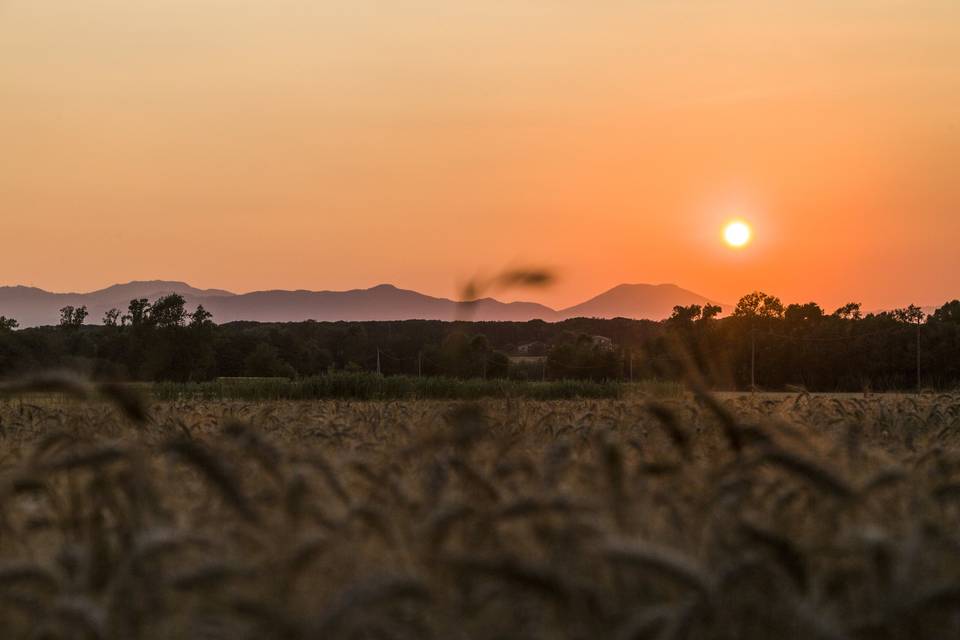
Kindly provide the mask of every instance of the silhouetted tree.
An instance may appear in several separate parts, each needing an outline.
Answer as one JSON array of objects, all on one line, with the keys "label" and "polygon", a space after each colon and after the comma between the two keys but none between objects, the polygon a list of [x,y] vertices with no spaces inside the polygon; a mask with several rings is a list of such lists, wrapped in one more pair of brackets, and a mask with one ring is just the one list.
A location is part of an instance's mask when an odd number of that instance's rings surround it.
[{"label": "silhouetted tree", "polygon": [[779,298],[760,291],[756,291],[742,297],[738,302],[733,313],[733,317],[747,317],[772,318],[777,319],[783,317],[784,309],[783,305]]},{"label": "silhouetted tree", "polygon": [[205,327],[213,324],[212,321],[213,314],[207,311],[202,305],[198,305],[195,311],[191,314],[189,314],[190,321],[189,325],[194,328]]},{"label": "silhouetted tree", "polygon": [[936,309],[929,319],[936,322],[945,322],[949,323],[960,324],[960,300],[953,300]]},{"label": "silhouetted tree", "polygon": [[809,322],[817,321],[823,319],[824,313],[821,307],[813,302],[802,304],[791,304],[786,307],[784,314],[784,318],[788,323]]},{"label": "silhouetted tree", "polygon": [[76,328],[81,327],[88,314],[87,306],[74,307],[70,305],[60,308],[60,317],[59,326],[66,328]]},{"label": "silhouetted tree", "polygon": [[162,328],[177,327],[183,325],[187,316],[185,308],[185,300],[181,295],[174,293],[162,297],[157,300],[150,306],[149,317],[150,324]]},{"label": "silhouetted tree", "polygon": [[122,321],[125,326],[128,322],[131,326],[138,327],[143,325],[147,322],[150,309],[150,302],[145,298],[130,300],[127,314],[123,316]]},{"label": "silhouetted tree", "polygon": [[102,323],[104,326],[111,327],[116,327],[119,325],[120,317],[120,312],[117,308],[113,308],[105,312]]},{"label": "silhouetted tree", "polygon": [[703,313],[703,307],[697,304],[693,304],[688,306],[684,306],[680,305],[674,306],[672,314],[669,319],[671,322],[682,324],[689,324],[701,318]]},{"label": "silhouetted tree", "polygon": [[912,304],[907,307],[894,310],[892,313],[893,318],[900,322],[904,322],[914,324],[918,324],[922,323],[926,316],[922,309],[916,305]]},{"label": "silhouetted tree", "polygon": [[19,322],[12,318],[8,318],[4,316],[0,316],[0,332],[6,331],[8,332],[13,330],[19,327]]},{"label": "silhouetted tree", "polygon": [[833,314],[833,316],[841,319],[858,320],[862,319],[861,307],[860,303],[851,302],[839,307]]},{"label": "silhouetted tree", "polygon": [[716,318],[722,311],[722,307],[718,305],[707,303],[703,307],[700,317],[700,321],[705,321],[710,320]]},{"label": "silhouetted tree", "polygon": [[72,325],[75,308],[72,306],[66,306],[59,309],[60,316],[59,325],[60,327]]}]

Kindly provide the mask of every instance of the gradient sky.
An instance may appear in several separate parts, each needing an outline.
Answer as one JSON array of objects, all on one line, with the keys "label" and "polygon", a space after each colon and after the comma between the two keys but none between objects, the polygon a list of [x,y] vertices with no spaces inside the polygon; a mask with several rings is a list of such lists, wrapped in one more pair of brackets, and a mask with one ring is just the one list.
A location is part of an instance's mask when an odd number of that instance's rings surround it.
[{"label": "gradient sky", "polygon": [[[727,303],[758,287],[789,301],[816,300],[831,308],[853,299],[869,308],[938,303],[960,296],[960,7],[958,0],[709,1],[452,0],[310,0],[0,0],[0,284],[29,284],[53,290],[88,290],[131,279],[166,278],[241,291],[268,288],[346,289],[388,282],[438,295],[453,295],[456,281],[510,264],[545,264],[556,268],[562,280],[549,291],[513,294],[557,305],[572,304],[620,282],[672,282]],[[720,243],[720,224],[734,216],[752,222],[756,240],[746,250],[732,251]]]}]

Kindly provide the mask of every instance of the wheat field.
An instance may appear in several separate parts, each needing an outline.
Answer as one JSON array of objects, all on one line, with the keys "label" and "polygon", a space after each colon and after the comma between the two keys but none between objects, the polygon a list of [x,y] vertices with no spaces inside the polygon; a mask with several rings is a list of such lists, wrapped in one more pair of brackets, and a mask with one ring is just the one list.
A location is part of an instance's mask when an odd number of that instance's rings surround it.
[{"label": "wheat field", "polygon": [[541,638],[956,638],[960,624],[960,394],[828,396],[799,392],[779,395],[635,394],[616,400],[529,401],[267,402],[194,401],[142,403],[126,391],[61,378],[7,386],[0,406],[0,626],[4,638],[84,639]]}]

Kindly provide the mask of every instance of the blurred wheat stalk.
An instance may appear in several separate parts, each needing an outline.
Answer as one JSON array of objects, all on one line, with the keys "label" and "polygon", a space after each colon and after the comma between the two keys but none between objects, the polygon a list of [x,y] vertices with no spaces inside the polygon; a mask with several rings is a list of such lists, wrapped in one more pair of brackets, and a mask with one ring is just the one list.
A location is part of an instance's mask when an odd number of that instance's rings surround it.
[{"label": "blurred wheat stalk", "polygon": [[[519,402],[510,399],[462,404],[443,402],[178,402],[154,404],[67,376],[50,375],[3,386],[1,404],[0,617],[5,637],[18,638],[654,638],[947,638],[960,633],[960,549],[956,536],[960,503],[960,395],[831,397],[808,394],[719,398],[699,392],[671,398],[640,397],[611,401]],[[79,400],[58,404],[18,399],[54,391]]]}]

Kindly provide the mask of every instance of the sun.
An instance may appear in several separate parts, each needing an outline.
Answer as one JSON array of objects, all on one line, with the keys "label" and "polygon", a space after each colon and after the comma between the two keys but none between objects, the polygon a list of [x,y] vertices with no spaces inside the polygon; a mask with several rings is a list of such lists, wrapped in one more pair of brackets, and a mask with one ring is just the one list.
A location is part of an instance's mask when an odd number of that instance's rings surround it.
[{"label": "sun", "polygon": [[752,234],[750,226],[744,222],[737,219],[726,224],[723,230],[723,237],[725,242],[730,246],[736,248],[744,247],[750,241]]}]

